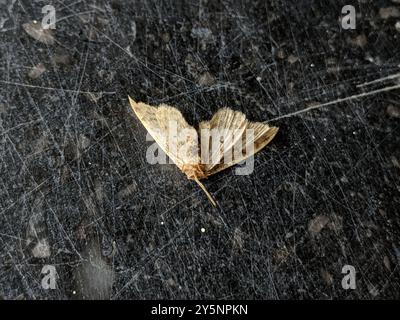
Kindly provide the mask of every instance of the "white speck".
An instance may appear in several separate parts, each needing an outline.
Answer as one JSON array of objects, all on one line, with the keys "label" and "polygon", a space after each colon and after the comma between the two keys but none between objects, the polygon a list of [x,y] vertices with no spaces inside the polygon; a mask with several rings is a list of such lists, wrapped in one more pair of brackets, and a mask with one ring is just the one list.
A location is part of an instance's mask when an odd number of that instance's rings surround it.
[{"label": "white speck", "polygon": [[259,83],[262,79],[259,75],[256,79]]},{"label": "white speck", "polygon": [[312,68],[316,66],[314,65],[316,64],[312,63],[310,65]]},{"label": "white speck", "polygon": [[164,225],[164,223],[165,222],[161,221],[161,225]]},{"label": "white speck", "polygon": [[325,141],[327,141],[327,139],[325,138],[322,139]]},{"label": "white speck", "polygon": [[400,21],[397,21],[395,25],[396,30],[399,32],[400,32]]},{"label": "white speck", "polygon": [[366,60],[372,63],[374,63],[374,58],[368,54],[367,54],[365,58],[366,58]]},{"label": "white speck", "polygon": [[75,295],[76,293],[76,291],[71,292]]},{"label": "white speck", "polygon": [[206,231],[205,228],[201,228],[201,232],[204,233]]},{"label": "white speck", "polygon": [[357,134],[356,131],[353,131],[353,135],[356,135]]}]

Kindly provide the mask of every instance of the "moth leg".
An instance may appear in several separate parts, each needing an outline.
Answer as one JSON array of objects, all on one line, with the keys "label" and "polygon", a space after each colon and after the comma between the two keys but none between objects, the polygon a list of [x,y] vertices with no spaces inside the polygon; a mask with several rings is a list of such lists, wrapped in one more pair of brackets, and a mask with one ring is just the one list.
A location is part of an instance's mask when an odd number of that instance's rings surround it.
[{"label": "moth leg", "polygon": [[203,184],[198,180],[196,176],[195,175],[194,179],[196,182],[204,192],[207,196],[210,201],[214,207],[217,207],[217,203],[216,202],[212,196],[207,190]]}]

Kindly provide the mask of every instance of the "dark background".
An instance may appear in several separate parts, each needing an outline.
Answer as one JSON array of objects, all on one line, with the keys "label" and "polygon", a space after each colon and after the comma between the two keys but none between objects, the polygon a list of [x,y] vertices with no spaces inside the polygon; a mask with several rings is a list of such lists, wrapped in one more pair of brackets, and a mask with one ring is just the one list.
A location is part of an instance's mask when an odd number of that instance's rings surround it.
[{"label": "dark background", "polygon": [[[195,183],[191,182],[173,165],[149,165],[146,161],[146,132],[129,107],[126,95],[151,104],[166,103],[178,107],[192,126],[209,117],[223,105],[242,111],[252,120],[262,121],[319,103],[393,84],[384,82],[360,88],[356,85],[398,72],[400,43],[396,23],[400,18],[398,1],[202,1],[99,1],[52,1],[57,15],[54,45],[46,45],[29,36],[21,25],[43,18],[41,9],[48,1],[0,0],[0,297],[6,299],[72,299],[76,298],[149,299],[159,298],[172,299],[252,299],[333,298],[366,299],[399,298],[400,227],[399,208],[399,92],[394,91],[347,102],[275,122],[280,128],[278,135],[268,147],[255,156],[255,171],[249,176],[236,176],[231,168],[204,182],[220,204],[216,210]],[[354,4],[358,13],[356,30],[343,30],[340,23],[341,9],[344,4]],[[53,265],[58,273],[57,288],[49,291],[42,288],[42,267]],[[353,265],[357,272],[357,289],[342,289],[342,266]],[[47,70],[37,78],[29,74],[41,62]]]}]

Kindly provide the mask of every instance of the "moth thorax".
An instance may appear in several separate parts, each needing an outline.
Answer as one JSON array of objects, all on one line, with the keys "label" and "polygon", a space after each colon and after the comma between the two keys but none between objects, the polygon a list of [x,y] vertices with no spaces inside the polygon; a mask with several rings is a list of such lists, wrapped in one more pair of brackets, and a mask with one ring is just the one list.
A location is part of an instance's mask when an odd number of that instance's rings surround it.
[{"label": "moth thorax", "polygon": [[187,175],[188,179],[195,180],[196,178],[199,179],[203,179],[207,177],[207,176],[204,169],[205,169],[203,164],[185,164],[187,165],[183,165],[181,170]]}]

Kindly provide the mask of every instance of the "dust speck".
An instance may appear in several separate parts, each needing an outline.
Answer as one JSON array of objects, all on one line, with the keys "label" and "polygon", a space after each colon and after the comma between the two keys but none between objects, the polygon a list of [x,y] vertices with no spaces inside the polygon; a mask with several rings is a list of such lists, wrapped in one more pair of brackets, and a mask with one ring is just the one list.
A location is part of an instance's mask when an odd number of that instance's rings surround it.
[{"label": "dust speck", "polygon": [[41,259],[48,258],[51,254],[51,252],[50,247],[47,240],[46,239],[42,239],[38,241],[38,242],[32,250],[32,255],[36,258],[43,258]]},{"label": "dust speck", "polygon": [[22,25],[22,26],[26,33],[36,40],[45,44],[49,45],[53,45],[55,41],[54,34],[52,29],[43,29],[41,25],[42,24],[35,21],[31,21],[33,22],[26,23]]},{"label": "dust speck", "polygon": [[328,224],[329,220],[329,219],[327,216],[323,215],[319,215],[314,218],[314,219],[310,221],[308,229],[309,231],[312,235],[316,235],[320,233],[324,227]]},{"label": "dust speck", "polygon": [[399,106],[389,105],[386,110],[387,114],[391,117],[396,118],[400,118],[400,108],[398,107]]},{"label": "dust speck", "polygon": [[382,8],[379,10],[379,14],[381,18],[387,20],[385,19],[394,18],[400,17],[400,13],[399,9],[393,6],[389,6],[391,7]]},{"label": "dust speck", "polygon": [[34,79],[36,79],[40,77],[46,70],[46,68],[44,64],[43,63],[39,63],[30,70],[28,74],[29,78]]}]

